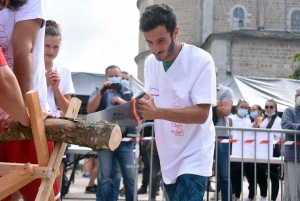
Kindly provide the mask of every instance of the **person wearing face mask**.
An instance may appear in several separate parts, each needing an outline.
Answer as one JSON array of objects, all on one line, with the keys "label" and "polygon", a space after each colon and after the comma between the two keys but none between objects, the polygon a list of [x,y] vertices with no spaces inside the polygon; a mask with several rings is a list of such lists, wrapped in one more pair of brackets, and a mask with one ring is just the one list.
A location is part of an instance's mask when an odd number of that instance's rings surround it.
[{"label": "person wearing face mask", "polygon": [[[248,111],[249,105],[245,100],[241,99],[240,99],[236,107],[236,114],[231,116],[228,118],[229,122],[229,127],[247,128],[251,128],[252,126],[250,119],[248,117]],[[234,196],[233,200],[235,201],[239,200],[241,192],[241,165],[243,165],[239,162],[231,162],[230,170],[231,172],[232,192]],[[236,152],[241,152],[240,148],[241,144],[233,144],[232,147],[232,155],[236,154],[241,155],[241,154]],[[231,134],[232,139],[241,139],[242,133],[242,131],[233,131],[229,134]],[[244,134],[244,139],[245,139],[245,135]],[[245,134],[246,132],[243,133]]]},{"label": "person wearing face mask", "polygon": [[[104,201],[117,200],[119,195],[121,172],[125,186],[125,195],[126,201],[130,201],[133,200],[134,184],[134,169],[126,167],[128,166],[134,166],[134,160],[133,149],[134,143],[122,141],[119,146],[115,151],[105,150],[98,152],[98,165],[99,169],[97,177],[97,181],[98,185],[96,191],[97,201]],[[123,86],[118,90],[109,88],[114,83],[121,83],[121,71],[119,67],[115,65],[107,66],[105,73],[106,79],[101,88],[96,87],[90,96],[87,107],[87,112],[91,113],[103,110],[131,101],[133,94],[128,88]],[[121,131],[124,138],[128,133],[133,134],[136,134],[136,129],[132,127],[121,127]]]},{"label": "person wearing face mask", "polygon": [[[281,124],[281,118],[278,116],[277,111],[277,104],[272,98],[265,103],[265,116],[262,121],[261,125],[254,125],[256,124],[253,125],[260,128],[273,129],[282,129]],[[271,200],[276,200],[279,190],[279,181],[278,174],[280,166],[281,165],[275,164],[270,164],[270,169],[271,189]],[[278,145],[274,145],[273,148],[273,157],[280,157],[280,146]],[[281,134],[279,133],[270,133],[270,139],[271,141],[275,140],[279,140],[281,138]],[[263,191],[267,192],[267,184],[266,184],[264,189],[260,190]],[[265,164],[265,172],[267,172],[267,164]],[[263,200],[263,196],[262,199],[260,200]]]},{"label": "person wearing face mask", "polygon": [[129,89],[130,77],[129,73],[126,71],[121,71],[121,77],[122,81],[121,79],[121,84],[125,87]]},{"label": "person wearing face mask", "polygon": [[263,118],[264,117],[263,112],[263,110],[261,106],[257,105],[253,105],[252,107],[251,105],[250,111],[250,115],[249,113],[250,118],[254,125],[255,123],[260,125],[261,124],[257,123],[259,118]]},{"label": "person wearing face mask", "polygon": [[[295,144],[290,145],[285,145],[284,148],[285,175],[284,178],[285,182],[284,189],[284,198],[291,201],[296,201],[299,199],[300,191],[300,187],[299,183],[300,179],[300,147],[297,143],[295,151]],[[295,100],[295,108],[287,108],[283,113],[282,119],[281,123],[282,129],[287,129],[291,130],[300,131],[300,88],[296,91]],[[286,132],[285,136],[285,140],[290,141],[295,141],[295,135],[296,135],[296,142],[300,141],[300,134],[288,134]],[[297,183],[297,185],[294,184]]]},{"label": "person wearing face mask", "polygon": [[[257,164],[256,167],[256,179],[258,186],[259,184],[261,195],[261,199],[259,200],[263,201],[266,200],[267,190],[267,176],[265,172],[266,168],[266,164]],[[245,166],[245,174],[249,184],[249,188],[248,186],[249,191],[248,198],[245,198],[244,201],[249,201],[253,200],[254,196],[255,189],[254,174],[255,167],[254,163],[245,163],[244,168]],[[259,118],[263,118],[263,111],[260,105],[253,105],[250,109],[250,117],[253,122],[252,121],[253,128],[256,128],[260,126]]]}]

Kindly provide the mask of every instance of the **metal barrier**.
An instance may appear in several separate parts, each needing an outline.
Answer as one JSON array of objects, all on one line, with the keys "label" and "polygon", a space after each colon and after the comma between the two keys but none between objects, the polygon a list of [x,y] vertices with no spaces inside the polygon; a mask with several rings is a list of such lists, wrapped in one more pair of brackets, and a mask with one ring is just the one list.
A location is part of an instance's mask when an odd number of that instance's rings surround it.
[{"label": "metal barrier", "polygon": [[[220,139],[216,135],[216,145],[219,143],[230,143],[228,147],[228,152],[230,154],[235,145],[241,145],[241,151],[240,156],[228,155],[229,162],[228,165],[228,182],[227,189],[228,198],[223,200],[233,200],[231,192],[230,194],[231,176],[230,170],[231,166],[230,162],[238,162],[241,166],[241,196],[240,201],[244,199],[243,192],[244,164],[254,164],[254,200],[257,200],[257,192],[256,188],[257,184],[257,177],[255,176],[257,173],[257,164],[263,164],[267,165],[267,195],[266,200],[271,200],[270,183],[270,164],[280,164],[281,176],[283,175],[284,160],[283,153],[283,147],[287,145],[293,145],[295,149],[294,153],[295,155],[295,165],[297,169],[297,145],[300,145],[300,142],[297,142],[296,135],[300,134],[300,131],[286,130],[263,129],[253,128],[243,128],[221,127],[215,127],[216,130],[225,130],[229,132],[229,136],[235,135],[233,133],[237,131],[241,132],[241,139],[236,139],[232,138],[228,139]],[[150,122],[140,125],[136,135],[132,135],[131,137],[136,137],[136,143],[135,160],[138,161],[139,155],[139,148],[140,136],[139,134],[144,128],[149,126],[154,127],[154,123]],[[151,200],[151,192],[157,189],[152,189],[152,179],[153,151],[153,145],[152,143],[149,161],[150,165],[149,190],[149,200]],[[217,187],[218,185],[218,163],[217,165],[218,157],[218,146],[215,147],[215,182],[216,180],[215,187],[216,190],[215,195],[215,201],[218,197]],[[281,178],[280,184],[281,200],[290,201],[299,200],[300,195],[296,192],[295,197],[284,197],[283,192],[283,182]],[[275,157],[271,156],[271,149],[274,145],[281,145],[280,149],[281,157]],[[138,164],[134,167],[136,168],[134,200],[137,201],[138,175]],[[294,141],[284,141],[284,134],[294,134]],[[263,153],[264,157],[260,155],[258,157],[257,155],[261,146],[265,146],[267,153]],[[280,140],[273,140],[272,133],[280,133]],[[261,140],[260,136],[258,137],[261,133],[266,133],[267,139]],[[249,139],[249,135],[245,137],[245,133],[248,133],[251,132],[253,138]],[[245,149],[245,145],[251,145],[250,152],[249,149]],[[296,190],[298,185],[297,179],[295,179],[295,184]],[[294,171],[295,178],[298,178],[297,171]],[[164,192],[163,196],[163,200],[167,199]],[[152,139],[154,135],[154,129],[152,129]],[[207,190],[207,199],[209,199],[209,193]],[[252,149],[252,155],[248,156]]]}]

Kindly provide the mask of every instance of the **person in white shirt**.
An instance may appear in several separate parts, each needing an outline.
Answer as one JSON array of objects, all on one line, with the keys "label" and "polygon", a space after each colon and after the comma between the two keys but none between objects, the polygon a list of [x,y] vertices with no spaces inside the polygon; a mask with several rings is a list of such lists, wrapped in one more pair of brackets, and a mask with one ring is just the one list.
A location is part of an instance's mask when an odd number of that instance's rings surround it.
[{"label": "person in white shirt", "polygon": [[147,7],[141,17],[140,22],[140,29],[143,34],[152,54],[145,60],[145,88],[146,94],[142,98],[138,100],[138,111],[145,120],[154,120],[157,147],[160,158],[163,179],[168,196],[170,200],[181,200],[198,201],[203,199],[208,177],[212,175],[212,169],[215,135],[215,131],[212,119],[212,106],[216,106],[216,81],[214,61],[209,53],[195,46],[183,43],[178,40],[179,28],[176,23],[176,17],[175,12],[171,6],[164,4],[155,4]]},{"label": "person in white shirt", "polygon": [[[277,103],[272,99],[266,101],[265,106],[265,115],[261,124],[257,124],[257,121],[254,122],[254,127],[260,128],[273,129],[282,129],[281,124],[281,119],[278,115],[277,108]],[[278,195],[279,189],[279,181],[278,174],[280,166],[281,165],[275,164],[270,164],[270,177],[272,185],[271,186],[271,200],[276,200]],[[263,176],[264,178],[264,183],[265,184],[261,185],[260,184],[261,192],[265,192],[264,195],[268,194],[267,193],[267,177],[264,173],[259,176],[261,181]],[[270,145],[273,146],[273,155],[269,157],[278,157],[282,154],[280,154],[280,149],[279,145]],[[281,138],[281,134],[279,133],[270,133],[269,141],[273,142],[274,140],[278,140]],[[252,184],[252,186],[249,181],[249,185],[250,183],[249,190],[249,197],[248,197],[250,201],[254,198],[254,180]],[[267,170],[267,164],[259,164],[264,167],[263,173],[268,171]],[[262,196],[260,201],[262,201],[266,200],[266,196]],[[266,135],[264,140],[268,140],[268,136]],[[253,177],[254,171],[252,174],[252,179]]]},{"label": "person in white shirt", "polygon": [[46,74],[47,84],[47,90],[48,94],[47,98],[50,108],[50,113],[56,117],[65,116],[71,99],[71,95],[75,93],[75,92],[72,80],[71,73],[68,68],[64,67],[63,65],[59,63],[54,61],[58,54],[60,49],[62,36],[61,35],[60,27],[55,21],[51,20],[46,20],[45,39],[45,54],[44,52]]},{"label": "person in white shirt", "polygon": [[[0,1],[0,28],[1,38],[0,47],[9,67],[12,69],[19,83],[24,101],[25,93],[31,90],[37,90],[40,98],[40,104],[43,110],[48,112],[46,81],[45,74],[44,61],[44,37],[45,25],[44,20],[45,0],[8,0],[4,1]],[[33,139],[29,141],[11,141],[1,144],[0,145],[0,161],[5,162],[30,163],[34,164],[38,163]],[[41,179],[37,179],[22,188],[20,190],[24,200],[34,200],[41,182]],[[0,126],[9,125],[12,120],[12,118],[0,109]],[[54,145],[53,141],[48,141],[48,150],[50,155],[53,151]],[[56,199],[59,199],[60,195],[56,182],[54,185],[54,191]],[[3,201],[10,200],[10,196],[4,199]]]},{"label": "person in white shirt", "polygon": [[[59,63],[54,61],[58,54],[60,49],[62,37],[59,25],[55,21],[51,20],[47,20],[46,23],[45,34],[44,55],[46,74],[45,74],[47,82],[47,98],[50,108],[50,113],[55,117],[65,116],[71,100],[71,95],[75,93],[70,70]],[[63,169],[64,161],[66,157],[67,148],[60,166],[60,174],[56,179],[59,189],[62,189],[62,181],[64,173]],[[64,195],[64,192],[61,193]]]},{"label": "person in white shirt", "polygon": [[[242,99],[240,99],[236,107],[236,113],[235,115],[231,115],[228,119],[229,123],[229,127],[244,128],[252,128],[252,124],[249,118],[248,119],[248,115],[249,103]],[[241,162],[231,162],[230,170],[231,172],[232,192],[234,195],[233,201],[238,201],[240,200],[241,188],[242,185],[241,180],[242,174],[241,170],[242,164]],[[233,143],[232,146],[232,156],[242,157],[244,156],[247,144],[242,144],[245,139],[247,139],[247,133],[240,130],[234,130],[230,132],[230,134],[233,140],[238,140],[236,141],[241,143]],[[243,152],[243,156],[242,155]]]},{"label": "person in white shirt", "polygon": [[[247,180],[249,185],[248,188],[249,190],[248,197],[243,200],[246,201],[251,201],[254,199],[256,186],[258,183],[258,185],[260,189],[261,198],[260,200],[262,201],[266,199],[267,191],[267,181],[266,168],[266,164],[258,163],[256,165],[253,163],[244,163],[244,169]],[[264,118],[263,111],[262,107],[258,105],[252,105],[250,109],[250,116],[252,121],[253,128],[258,128],[262,123],[262,119]],[[255,139],[255,135],[254,132],[251,139]],[[255,184],[255,178],[256,176],[256,180],[257,184]],[[256,167],[256,175],[254,174],[255,170]],[[256,137],[258,136],[256,133]],[[254,148],[253,146],[253,150],[254,152]]]}]

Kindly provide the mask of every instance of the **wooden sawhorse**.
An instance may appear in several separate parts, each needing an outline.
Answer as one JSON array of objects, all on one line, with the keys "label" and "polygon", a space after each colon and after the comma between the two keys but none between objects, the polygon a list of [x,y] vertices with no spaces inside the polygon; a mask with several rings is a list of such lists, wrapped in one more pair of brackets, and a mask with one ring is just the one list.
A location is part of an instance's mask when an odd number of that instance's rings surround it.
[{"label": "wooden sawhorse", "polygon": [[[37,154],[38,164],[7,163],[1,162],[0,165],[0,201],[29,183],[35,179],[40,178],[42,179],[42,181],[37,195],[35,201],[54,201],[53,183],[59,174],[59,169],[67,144],[63,142],[57,142],[52,153],[50,159],[49,156],[44,123],[42,116],[38,93],[39,92],[33,90],[26,93],[26,100],[29,112],[35,147]],[[82,102],[76,98],[72,98],[67,112],[66,117],[71,118],[77,118],[78,112]]]}]

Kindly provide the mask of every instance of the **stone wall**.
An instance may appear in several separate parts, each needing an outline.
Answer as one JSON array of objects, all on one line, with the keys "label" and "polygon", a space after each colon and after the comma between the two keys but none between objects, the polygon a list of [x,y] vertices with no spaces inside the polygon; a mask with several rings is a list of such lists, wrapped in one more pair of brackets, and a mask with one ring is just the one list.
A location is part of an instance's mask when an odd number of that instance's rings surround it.
[{"label": "stone wall", "polygon": [[250,29],[256,29],[257,27],[257,22],[258,6],[257,1],[251,0],[242,0],[244,1],[236,0],[215,0],[214,9],[214,33],[227,32],[232,31],[233,27],[232,26],[233,19],[232,18],[234,8],[239,7],[243,8],[245,13],[245,18],[244,22],[245,24],[245,28]]},{"label": "stone wall", "polygon": [[[232,53],[232,75],[248,76],[252,76],[274,78],[287,78],[299,64],[293,62],[291,57],[295,52],[299,51],[300,43],[297,44],[293,43],[269,42],[257,41],[256,42],[252,41],[246,42],[241,41],[239,42],[233,42]],[[231,57],[228,57],[228,64]]]}]

